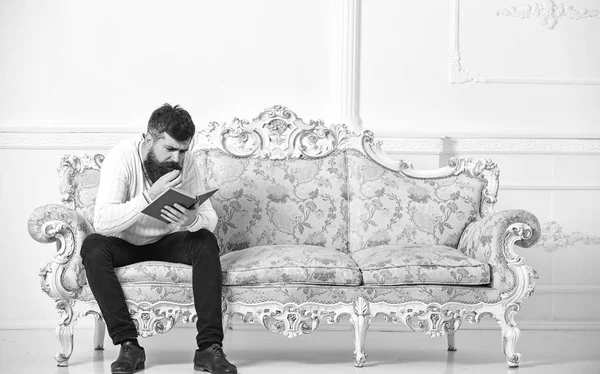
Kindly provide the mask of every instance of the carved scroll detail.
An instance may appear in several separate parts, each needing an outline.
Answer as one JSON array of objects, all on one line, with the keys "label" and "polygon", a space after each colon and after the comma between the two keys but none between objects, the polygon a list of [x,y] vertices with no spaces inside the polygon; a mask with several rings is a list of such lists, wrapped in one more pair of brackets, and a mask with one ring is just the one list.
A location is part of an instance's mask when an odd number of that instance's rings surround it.
[{"label": "carved scroll detail", "polygon": [[406,314],[406,325],[416,331],[422,332],[431,337],[437,337],[451,333],[453,333],[458,330],[462,323],[463,319],[471,322],[476,320],[477,316],[476,312],[463,309],[455,310],[455,311],[433,307],[429,307],[425,310],[410,312]]},{"label": "carved scroll detail", "polygon": [[74,181],[75,176],[84,172],[89,169],[100,170],[103,161],[105,157],[101,154],[97,154],[93,156],[87,155],[79,156],[67,154],[61,158],[60,165],[58,169],[58,174],[62,181],[59,187],[61,195],[61,199],[64,204],[72,209],[77,209],[77,201],[75,194],[77,191],[77,186],[75,186]]},{"label": "carved scroll detail", "polygon": [[387,322],[397,323],[401,322],[410,328],[415,331],[419,331],[431,337],[438,337],[456,332],[461,326],[464,321],[471,323],[478,323],[485,315],[493,317],[495,312],[480,308],[449,308],[433,305],[409,303],[408,305],[391,306],[378,304],[374,306],[376,316],[382,315]]},{"label": "carved scroll detail", "polygon": [[136,325],[139,335],[143,337],[148,337],[157,334],[162,334],[171,330],[178,321],[185,323],[193,322],[197,317],[195,310],[194,305],[187,305],[177,306],[167,303],[162,303],[158,305],[148,305],[144,303],[130,308],[131,317]]},{"label": "carved scroll detail", "polygon": [[265,110],[251,121],[235,118],[230,124],[224,123],[211,122],[208,128],[199,131],[197,138],[208,139],[210,143],[218,138],[218,142],[225,151],[236,157],[267,157],[271,159],[284,159],[304,157],[309,158],[315,158],[327,156],[337,149],[345,147],[349,139],[359,137],[357,133],[350,132],[345,124],[338,124],[327,126],[320,120],[311,120],[307,124],[291,110],[285,107],[278,105]]},{"label": "carved scroll detail", "polygon": [[297,337],[303,334],[309,334],[315,331],[320,323],[320,317],[318,312],[314,311],[303,310],[296,308],[288,307],[284,307],[283,311],[270,311],[264,310],[259,313],[262,324],[268,329],[273,332],[277,332],[289,338]]}]

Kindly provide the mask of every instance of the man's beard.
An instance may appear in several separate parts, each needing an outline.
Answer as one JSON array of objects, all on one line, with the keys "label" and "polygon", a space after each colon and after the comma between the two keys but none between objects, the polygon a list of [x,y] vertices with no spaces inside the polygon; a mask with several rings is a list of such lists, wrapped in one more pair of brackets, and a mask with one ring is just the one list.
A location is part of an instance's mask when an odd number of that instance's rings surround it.
[{"label": "man's beard", "polygon": [[144,167],[149,179],[154,183],[161,177],[166,174],[174,170],[182,170],[182,166],[177,162],[173,161],[169,161],[159,162],[154,152],[153,148],[150,149],[146,158],[143,162]]}]

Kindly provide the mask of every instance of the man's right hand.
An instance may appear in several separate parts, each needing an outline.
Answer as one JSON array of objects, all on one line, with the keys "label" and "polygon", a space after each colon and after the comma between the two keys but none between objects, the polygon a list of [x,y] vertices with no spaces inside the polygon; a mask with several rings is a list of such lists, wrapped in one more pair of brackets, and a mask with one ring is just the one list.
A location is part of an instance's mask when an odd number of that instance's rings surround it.
[{"label": "man's right hand", "polygon": [[159,178],[151,187],[148,191],[149,197],[153,200],[155,199],[167,189],[175,187],[181,183],[182,179],[181,170],[173,170]]}]

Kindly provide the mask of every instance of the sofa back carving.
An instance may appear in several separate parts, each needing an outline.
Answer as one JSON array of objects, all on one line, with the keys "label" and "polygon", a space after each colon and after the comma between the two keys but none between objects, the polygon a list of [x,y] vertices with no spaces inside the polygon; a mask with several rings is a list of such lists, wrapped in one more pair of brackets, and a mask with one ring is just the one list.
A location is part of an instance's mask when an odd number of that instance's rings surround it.
[{"label": "sofa back carving", "polygon": [[100,168],[105,156],[98,154],[92,157],[88,155],[78,156],[69,154],[62,157],[58,171],[61,182],[59,186],[62,201],[66,206],[79,212],[91,223],[93,221],[94,207],[100,176]]}]

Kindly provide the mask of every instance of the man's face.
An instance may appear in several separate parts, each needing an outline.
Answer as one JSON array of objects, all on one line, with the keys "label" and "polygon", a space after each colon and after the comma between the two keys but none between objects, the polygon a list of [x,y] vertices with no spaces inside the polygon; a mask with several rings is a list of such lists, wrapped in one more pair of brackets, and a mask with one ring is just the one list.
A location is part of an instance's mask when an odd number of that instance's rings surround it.
[{"label": "man's face", "polygon": [[150,135],[146,135],[147,139],[151,146],[144,162],[144,166],[149,178],[153,183],[165,174],[173,170],[182,170],[184,157],[185,153],[189,150],[191,139],[186,141],[181,142],[174,139],[166,133],[162,133],[160,137],[153,139]]}]

